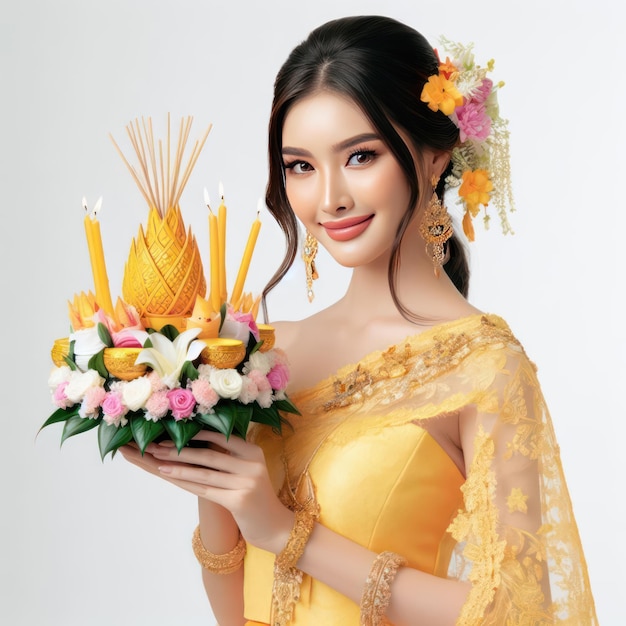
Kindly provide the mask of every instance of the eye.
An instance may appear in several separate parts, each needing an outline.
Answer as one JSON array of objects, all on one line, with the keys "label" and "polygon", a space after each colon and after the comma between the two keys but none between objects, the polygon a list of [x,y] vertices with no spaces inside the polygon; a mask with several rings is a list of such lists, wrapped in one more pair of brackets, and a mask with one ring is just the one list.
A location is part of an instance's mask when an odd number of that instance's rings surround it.
[{"label": "eye", "polygon": [[358,166],[362,165],[366,165],[373,161],[376,156],[376,152],[373,150],[369,150],[361,149],[356,151],[351,154],[348,160],[347,165]]},{"label": "eye", "polygon": [[312,171],[314,169],[308,162],[304,161],[291,161],[293,162],[285,163],[284,166],[285,170],[292,170],[296,174],[303,174]]}]

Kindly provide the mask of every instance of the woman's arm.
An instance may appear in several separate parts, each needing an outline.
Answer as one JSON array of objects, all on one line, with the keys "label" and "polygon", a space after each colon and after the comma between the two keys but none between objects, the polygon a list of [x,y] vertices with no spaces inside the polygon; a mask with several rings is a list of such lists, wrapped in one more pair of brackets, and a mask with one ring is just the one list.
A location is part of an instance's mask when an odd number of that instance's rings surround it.
[{"label": "woman's arm", "polygon": [[[234,437],[227,441],[222,434],[206,432],[204,438],[226,449],[226,454],[214,450],[184,449],[180,455],[169,447],[153,445],[149,448],[159,460],[159,471],[170,480],[196,485],[194,491],[200,496],[229,510],[247,541],[265,550],[278,554],[286,544],[294,523],[294,514],[279,501],[271,485],[261,448]],[[431,626],[454,626],[469,589],[470,584],[441,578],[408,568],[401,568],[392,585],[391,603],[386,615],[394,622],[405,624],[427,624]],[[365,582],[377,554],[317,523],[297,565],[301,570],[338,591],[359,605]],[[179,458],[186,460],[187,464],[178,463]]]}]

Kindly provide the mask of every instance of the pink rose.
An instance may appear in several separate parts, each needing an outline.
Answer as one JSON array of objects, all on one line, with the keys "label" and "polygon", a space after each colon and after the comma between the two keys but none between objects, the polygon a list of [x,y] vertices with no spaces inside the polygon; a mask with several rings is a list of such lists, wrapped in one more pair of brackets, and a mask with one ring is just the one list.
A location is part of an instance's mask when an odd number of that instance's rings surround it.
[{"label": "pink rose", "polygon": [[286,388],[289,378],[289,369],[284,363],[277,363],[270,371],[267,375],[267,378],[272,388],[276,390],[282,390]]},{"label": "pink rose", "polygon": [[168,397],[168,392],[163,390],[153,392],[146,403],[146,409],[148,412],[145,419],[156,421],[160,419],[166,415],[170,408],[170,405]]},{"label": "pink rose", "polygon": [[87,390],[84,395],[79,413],[80,417],[96,418],[98,415],[100,406],[106,396],[106,392],[103,387],[97,386],[99,387],[92,387]]},{"label": "pink rose", "polygon": [[177,388],[167,392],[167,397],[169,401],[172,414],[175,420],[185,419],[191,416],[195,407],[196,402],[193,393],[188,389]]},{"label": "pink rose", "polygon": [[53,402],[57,407],[65,409],[73,405],[74,403],[68,399],[65,393],[65,390],[70,381],[63,381],[56,387],[53,393]]},{"label": "pink rose", "polygon": [[243,313],[236,311],[231,311],[230,314],[235,321],[246,324],[253,335],[258,342],[260,337],[258,328],[254,318],[251,313]]},{"label": "pink rose", "polygon": [[457,118],[461,142],[465,142],[468,138],[482,141],[489,136],[491,128],[491,118],[487,115],[486,110],[483,104],[479,104],[470,102],[458,108],[455,111]]},{"label": "pink rose", "polygon": [[121,392],[111,391],[107,392],[102,402],[103,418],[107,424],[118,426],[127,422],[123,419],[127,411],[127,407],[123,404]]},{"label": "pink rose", "polygon": [[219,401],[219,396],[211,386],[208,380],[201,378],[199,378],[191,382],[191,390],[197,403],[202,406],[203,409],[210,410]]}]

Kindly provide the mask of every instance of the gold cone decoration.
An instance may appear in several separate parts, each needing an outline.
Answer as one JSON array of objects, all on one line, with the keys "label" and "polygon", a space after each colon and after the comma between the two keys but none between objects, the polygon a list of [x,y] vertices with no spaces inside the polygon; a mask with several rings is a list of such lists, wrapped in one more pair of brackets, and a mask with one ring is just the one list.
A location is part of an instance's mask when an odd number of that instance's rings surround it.
[{"label": "gold cone decoration", "polygon": [[163,220],[155,209],[150,210],[146,233],[141,225],[137,237],[133,240],[125,268],[122,288],[124,300],[135,307],[141,317],[148,315],[175,315],[187,317],[191,314],[198,295],[205,297],[206,285],[198,244],[190,229],[186,233],[179,207],[168,209]]},{"label": "gold cone decoration", "polygon": [[206,283],[197,242],[190,229],[186,232],[179,205],[180,197],[210,131],[210,125],[201,138],[195,142],[185,168],[181,167],[185,149],[192,123],[192,117],[181,119],[176,150],[172,155],[170,136],[170,118],[168,114],[167,123],[167,135],[165,146],[161,140],[155,141],[151,118],[136,120],[127,125],[126,130],[139,164],[137,168],[130,164],[112,137],[112,141],[150,207],[146,231],[141,225],[138,234],[132,243],[125,269],[122,288],[124,300],[135,307],[142,318],[153,316],[168,316],[184,318],[191,314],[198,296],[205,297]]}]

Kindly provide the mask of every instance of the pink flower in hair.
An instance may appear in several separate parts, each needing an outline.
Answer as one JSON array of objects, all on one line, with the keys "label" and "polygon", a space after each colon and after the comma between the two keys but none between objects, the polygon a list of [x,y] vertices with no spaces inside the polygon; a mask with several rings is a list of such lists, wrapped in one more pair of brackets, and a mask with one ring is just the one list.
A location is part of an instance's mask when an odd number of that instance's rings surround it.
[{"label": "pink flower in hair", "polygon": [[481,104],[486,102],[492,91],[493,87],[493,81],[488,78],[484,78],[481,83],[479,87],[473,90],[471,96],[471,101],[477,104]]},{"label": "pink flower in hair", "polygon": [[486,110],[483,104],[479,104],[470,102],[457,108],[455,112],[460,133],[460,138],[461,142],[465,142],[468,138],[483,142],[489,135],[491,130],[491,118],[487,115]]}]

